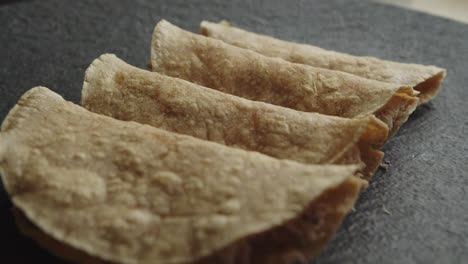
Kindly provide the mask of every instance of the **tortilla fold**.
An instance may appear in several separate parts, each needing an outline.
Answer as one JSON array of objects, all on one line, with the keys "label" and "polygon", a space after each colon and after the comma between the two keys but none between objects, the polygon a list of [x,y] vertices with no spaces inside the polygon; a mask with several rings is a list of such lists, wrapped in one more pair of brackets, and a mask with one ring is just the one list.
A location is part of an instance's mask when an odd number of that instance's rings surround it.
[{"label": "tortilla fold", "polygon": [[327,50],[311,45],[294,43],[255,33],[246,31],[238,28],[229,26],[228,23],[213,23],[206,21],[202,21],[200,26],[202,34],[206,36],[221,40],[232,45],[251,50],[270,57],[278,57],[291,62],[350,73],[358,76],[379,81],[410,86],[421,93],[418,95],[420,104],[426,103],[433,99],[439,91],[441,83],[446,74],[446,70],[435,66],[431,66],[416,64],[403,63],[379,59],[374,57],[362,56],[355,56],[343,53]]},{"label": "tortilla fold", "polygon": [[174,77],[184,79],[197,84],[252,100],[261,101],[290,108],[301,111],[318,113],[349,118],[358,118],[373,114],[382,119],[389,127],[389,137],[393,136],[401,125],[416,108],[418,99],[415,93],[411,87],[365,79],[352,74],[313,67],[301,64],[291,63],[281,59],[264,56],[255,52],[230,45],[222,41],[191,33],[162,20],[156,26],[153,34],[151,58],[152,70]]},{"label": "tortilla fold", "polygon": [[311,164],[355,164],[366,163],[363,172],[366,179],[370,178],[380,164],[383,154],[378,148],[387,140],[388,130],[385,124],[371,115],[358,119],[350,119],[296,111],[291,109],[242,98],[197,85],[183,80],[136,68],[127,64],[112,54],[105,54],[96,59],[87,70],[82,91],[82,105],[90,111],[123,120],[134,121],[171,131],[227,145],[260,152],[267,155],[282,159],[288,159]]},{"label": "tortilla fold", "polygon": [[[13,203],[35,225],[53,239],[104,260],[121,263],[191,263],[239,243],[248,243],[252,236],[262,235],[288,239],[288,233],[283,234],[283,227],[298,236],[304,244],[296,244],[295,249],[305,256],[322,247],[357,198],[361,183],[355,176],[358,167],[354,165],[306,165],[292,161],[275,159],[259,153],[233,148],[133,122],[127,122],[96,114],[65,100],[60,96],[43,87],[36,87],[25,93],[3,122],[0,135],[0,171],[4,185]],[[309,215],[316,221],[301,225],[304,215]],[[318,207],[313,206],[326,195],[326,202]]]},{"label": "tortilla fold", "polygon": [[[356,180],[347,182],[323,194],[308,207],[307,211],[297,218],[267,232],[251,236],[220,250],[209,256],[194,262],[194,264],[257,264],[261,263],[276,264],[284,264],[296,261],[305,261],[313,259],[324,247],[341,223],[344,215],[352,208],[359,191]],[[19,209],[15,208],[14,213],[16,223],[22,233],[38,242],[40,246],[48,250],[58,257],[76,263],[99,264],[109,264],[113,263],[90,255],[59,241],[48,235],[27,219]],[[304,231],[313,239],[304,239]]]}]

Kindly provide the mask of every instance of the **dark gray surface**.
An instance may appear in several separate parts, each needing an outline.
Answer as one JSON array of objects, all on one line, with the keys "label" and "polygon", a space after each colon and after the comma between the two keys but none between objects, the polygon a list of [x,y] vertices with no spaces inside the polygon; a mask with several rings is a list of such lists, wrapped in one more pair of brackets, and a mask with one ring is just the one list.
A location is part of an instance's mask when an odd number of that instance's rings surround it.
[{"label": "dark gray surface", "polygon": [[[203,19],[215,21],[226,19],[240,27],[290,40],[315,44],[322,47],[359,55],[370,55],[393,60],[437,65],[448,69],[448,75],[438,97],[430,104],[420,107],[385,148],[386,159],[392,163],[387,172],[379,171],[368,189],[361,197],[356,207],[357,211],[349,216],[326,250],[313,263],[468,263],[468,197],[467,193],[468,175],[468,25],[419,13],[363,1],[274,1],[150,1],[78,1],[46,0],[0,6],[0,96],[0,120],[4,119],[9,110],[26,90],[38,85],[46,86],[78,104],[84,72],[90,62],[104,52],[112,52],[133,65],[143,67],[149,58],[151,34],[155,23],[162,18],[186,29],[197,32],[199,23]],[[54,261],[54,258],[17,232],[9,209],[11,205],[3,192],[0,201],[0,247],[2,251],[0,263],[25,263],[35,261]],[[384,212],[383,205],[389,210],[390,216]]]}]

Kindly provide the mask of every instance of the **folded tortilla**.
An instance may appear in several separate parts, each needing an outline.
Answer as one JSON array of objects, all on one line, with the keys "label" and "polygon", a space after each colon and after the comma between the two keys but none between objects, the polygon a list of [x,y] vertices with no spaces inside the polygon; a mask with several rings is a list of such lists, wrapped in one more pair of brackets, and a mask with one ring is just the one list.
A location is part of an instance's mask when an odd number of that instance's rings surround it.
[{"label": "folded tortilla", "polygon": [[[43,232],[57,241],[104,260],[122,263],[188,263],[250,241],[255,244],[257,236],[272,236],[271,245],[282,249],[271,253],[280,257],[293,250],[307,256],[323,246],[354,202],[359,192],[360,181],[354,177],[358,167],[354,165],[306,165],[291,161],[275,159],[258,153],[241,150],[132,122],[121,121],[93,113],[71,103],[44,87],[36,87],[25,93],[3,122],[0,137],[0,171],[4,185],[14,205]],[[298,243],[283,245],[281,241],[285,241],[296,235]],[[254,259],[263,252],[255,250],[247,254]],[[309,217],[315,221],[305,221]]]},{"label": "folded tortilla", "polygon": [[416,108],[418,99],[411,87],[371,80],[346,73],[313,67],[306,65],[293,63],[277,58],[268,57],[252,51],[227,44],[222,41],[191,33],[162,20],[158,24],[153,33],[151,58],[152,70],[174,77],[184,79],[197,84],[249,99],[278,105],[301,111],[318,113],[349,118],[361,117],[374,114],[388,125],[391,137],[407,119],[409,115]]},{"label": "folded tortilla", "polygon": [[285,41],[263,35],[250,32],[230,26],[224,21],[219,24],[203,21],[200,26],[202,34],[242,48],[246,48],[270,57],[278,57],[291,62],[346,72],[370,79],[414,87],[415,90],[419,91],[420,104],[426,103],[431,100],[437,95],[442,81],[445,76],[446,70],[438,67],[416,64],[401,63],[370,57],[356,56],[323,49],[315,46]]},{"label": "folded tortilla", "polygon": [[388,130],[385,124],[371,115],[358,119],[350,119],[296,111],[291,109],[242,98],[197,85],[183,80],[136,68],[127,64],[112,54],[105,54],[93,62],[87,70],[82,92],[82,105],[90,111],[123,120],[133,121],[227,145],[260,152],[278,158],[314,164],[364,164],[363,174],[367,180],[371,177],[381,162],[383,153],[376,148],[384,143],[387,137]]}]

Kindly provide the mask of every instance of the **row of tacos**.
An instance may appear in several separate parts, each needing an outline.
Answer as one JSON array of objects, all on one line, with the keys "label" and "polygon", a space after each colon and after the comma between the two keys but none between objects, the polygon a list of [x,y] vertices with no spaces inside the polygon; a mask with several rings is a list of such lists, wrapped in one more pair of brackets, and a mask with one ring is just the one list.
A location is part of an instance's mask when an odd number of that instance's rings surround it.
[{"label": "row of tacos", "polygon": [[150,71],[133,67],[111,54],[104,54],[94,61],[86,71],[82,92],[82,106],[75,105],[45,87],[35,87],[24,94],[2,123],[0,138],[0,171],[4,185],[15,207],[19,227],[45,247],[62,257],[75,262],[98,263],[287,263],[296,260],[309,260],[320,252],[337,229],[380,164],[384,153],[380,149],[396,132],[418,105],[427,102],[436,95],[446,71],[437,67],[391,62],[368,57],[358,57],[280,40],[231,27],[225,23],[201,22],[201,35],[191,33],[162,20],[155,27],[151,48]]}]

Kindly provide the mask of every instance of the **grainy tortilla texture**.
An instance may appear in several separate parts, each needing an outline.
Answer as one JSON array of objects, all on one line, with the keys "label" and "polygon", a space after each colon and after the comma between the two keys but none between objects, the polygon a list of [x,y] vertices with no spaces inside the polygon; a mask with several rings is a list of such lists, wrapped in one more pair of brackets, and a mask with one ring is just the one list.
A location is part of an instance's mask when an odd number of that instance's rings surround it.
[{"label": "grainy tortilla texture", "polygon": [[288,62],[282,59],[264,56],[258,53],[231,45],[219,40],[192,33],[181,29],[162,19],[156,26],[153,33],[151,57],[152,70],[171,76],[187,80],[197,84],[252,100],[261,101],[290,108],[301,111],[318,113],[349,118],[361,117],[372,114],[386,123],[390,130],[390,137],[394,135],[398,129],[415,109],[418,103],[417,93],[409,86],[382,82],[363,78],[352,74]]},{"label": "grainy tortilla texture", "polygon": [[342,71],[366,78],[374,80],[403,85],[411,86],[420,92],[419,97],[419,104],[426,103],[434,98],[439,91],[441,83],[445,75],[446,70],[435,66],[429,66],[417,64],[400,63],[391,61],[382,60],[372,57],[355,56],[347,54],[323,49],[315,46],[290,42],[281,40],[267,36],[253,33],[237,28],[229,26],[227,22],[218,24],[204,21],[200,25],[200,30],[201,34],[214,38],[239,47],[249,49],[264,55],[272,57],[278,57],[290,62],[303,64],[321,68]]},{"label": "grainy tortilla texture", "polygon": [[[278,257],[291,250],[291,246],[304,257],[316,254],[324,245],[355,201],[361,184],[354,176],[358,168],[354,165],[306,165],[290,161],[276,159],[254,152],[249,152],[135,123],[121,121],[93,113],[69,102],[44,87],[36,87],[27,92],[10,112],[2,125],[0,136],[0,164],[2,179],[13,202],[30,220],[48,235],[59,241],[106,260],[124,263],[185,263],[194,261],[240,242],[265,238],[276,250],[282,245],[287,248],[266,255]],[[275,238],[283,235],[296,243],[275,245]],[[263,255],[250,252],[250,260]],[[301,222],[308,214],[314,221]],[[306,229],[296,233],[298,223]],[[314,208],[323,197],[327,201]]]},{"label": "grainy tortilla texture", "polygon": [[260,152],[267,155],[282,159],[288,159],[311,164],[362,164],[366,167],[362,171],[367,180],[371,177],[380,163],[383,153],[374,147],[383,145],[387,138],[388,130],[385,124],[371,115],[357,119],[349,119],[312,113],[300,112],[287,108],[245,99],[193,84],[183,80],[139,69],[131,66],[111,54],[105,54],[93,62],[86,72],[85,80],[82,91],[82,105],[90,111],[123,120],[128,120],[150,125],[167,130],[231,146]]}]

